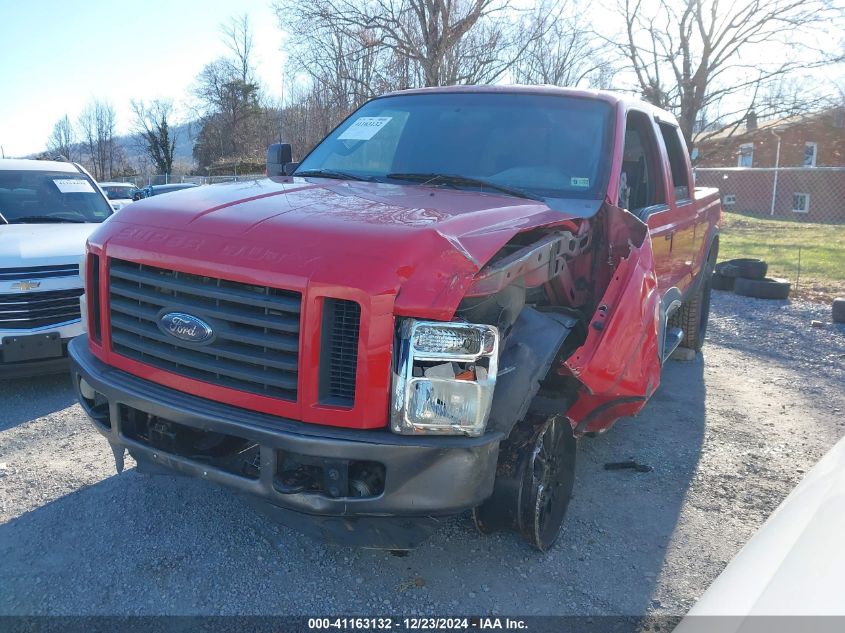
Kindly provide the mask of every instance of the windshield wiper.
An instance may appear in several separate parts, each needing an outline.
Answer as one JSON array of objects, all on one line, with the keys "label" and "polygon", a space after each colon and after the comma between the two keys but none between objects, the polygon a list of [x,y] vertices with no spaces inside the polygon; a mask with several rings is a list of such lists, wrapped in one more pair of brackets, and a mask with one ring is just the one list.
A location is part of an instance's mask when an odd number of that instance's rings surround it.
[{"label": "windshield wiper", "polygon": [[335,170],[323,169],[309,169],[311,170],[297,171],[292,175],[303,177],[317,177],[348,180],[363,181],[369,181],[373,180],[370,178]]},{"label": "windshield wiper", "polygon": [[85,220],[81,220],[68,218],[49,216],[23,216],[25,217],[15,218],[13,223],[85,223]]},{"label": "windshield wiper", "polygon": [[457,186],[462,185],[480,187],[482,190],[486,188],[517,197],[541,201],[544,201],[543,197],[518,188],[498,184],[482,179],[466,176],[452,174],[430,173],[389,173],[386,177],[391,179],[415,181],[423,184],[427,184],[438,181]]}]

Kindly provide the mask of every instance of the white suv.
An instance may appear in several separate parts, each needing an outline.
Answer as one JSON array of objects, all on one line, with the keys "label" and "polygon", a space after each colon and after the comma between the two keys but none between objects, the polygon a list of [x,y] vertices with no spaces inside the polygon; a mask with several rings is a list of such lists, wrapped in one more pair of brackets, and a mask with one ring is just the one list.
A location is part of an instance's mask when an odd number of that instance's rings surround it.
[{"label": "white suv", "polygon": [[136,193],[140,191],[134,184],[122,182],[100,182],[99,186],[107,196],[113,209],[118,211],[128,204],[132,203],[135,198]]},{"label": "white suv", "polygon": [[88,236],[113,213],[112,207],[102,191],[83,168],[75,164],[47,161],[0,159],[0,377],[41,374],[65,369],[68,341],[83,332],[79,299],[83,292],[78,266]]}]

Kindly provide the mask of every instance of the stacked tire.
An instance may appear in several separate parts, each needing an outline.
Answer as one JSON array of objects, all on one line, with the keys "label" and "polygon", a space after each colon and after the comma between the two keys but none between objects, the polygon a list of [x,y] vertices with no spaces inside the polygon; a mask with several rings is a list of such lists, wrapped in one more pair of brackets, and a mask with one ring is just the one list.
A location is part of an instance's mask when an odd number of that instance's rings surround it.
[{"label": "stacked tire", "polygon": [[716,265],[711,284],[714,289],[732,291],[739,295],[764,299],[788,299],[791,288],[791,284],[787,280],[767,277],[768,268],[766,262],[758,259],[742,258],[724,261]]},{"label": "stacked tire", "polygon": [[837,323],[845,323],[845,298],[838,298],[833,300],[832,307],[832,320]]}]

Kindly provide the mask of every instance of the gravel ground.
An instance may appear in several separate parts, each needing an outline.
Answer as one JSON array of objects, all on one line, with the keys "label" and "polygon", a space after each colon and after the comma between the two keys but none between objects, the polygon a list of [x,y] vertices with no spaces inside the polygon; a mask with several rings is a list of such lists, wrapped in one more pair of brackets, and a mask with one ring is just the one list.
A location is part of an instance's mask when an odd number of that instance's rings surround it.
[{"label": "gravel ground", "polygon": [[[0,614],[274,614],[377,613],[626,614],[683,614],[811,466],[845,433],[845,326],[830,324],[830,308],[801,302],[766,302],[717,292],[714,299],[709,340],[702,358],[667,365],[662,386],[640,417],[620,421],[608,434],[581,441],[575,494],[560,543],[547,555],[536,554],[513,535],[477,537],[466,515],[450,520],[426,545],[402,558],[380,551],[325,546],[288,529],[272,525],[231,494],[200,480],[140,475],[132,468],[115,476],[110,450],[81,412],[64,377],[0,382]],[[604,471],[603,464],[632,458],[655,467],[653,472]],[[813,318],[827,323],[822,329],[809,326]]]}]

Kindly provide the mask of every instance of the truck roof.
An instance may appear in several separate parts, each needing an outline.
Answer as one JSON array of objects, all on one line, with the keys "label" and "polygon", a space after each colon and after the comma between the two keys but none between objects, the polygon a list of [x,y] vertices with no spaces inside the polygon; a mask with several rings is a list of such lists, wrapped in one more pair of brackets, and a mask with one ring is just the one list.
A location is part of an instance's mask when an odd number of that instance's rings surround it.
[{"label": "truck roof", "polygon": [[81,173],[74,163],[55,161],[24,159],[0,159],[0,171],[6,170],[29,171],[55,171],[73,173]]},{"label": "truck roof", "polygon": [[540,94],[584,98],[604,101],[614,105],[623,104],[627,106],[634,106],[660,116],[663,120],[675,122],[674,116],[668,112],[632,95],[614,91],[571,88],[549,85],[498,84],[500,85],[472,85],[450,86],[419,88],[390,92],[375,98],[401,95],[443,93],[495,93],[518,94]]}]

